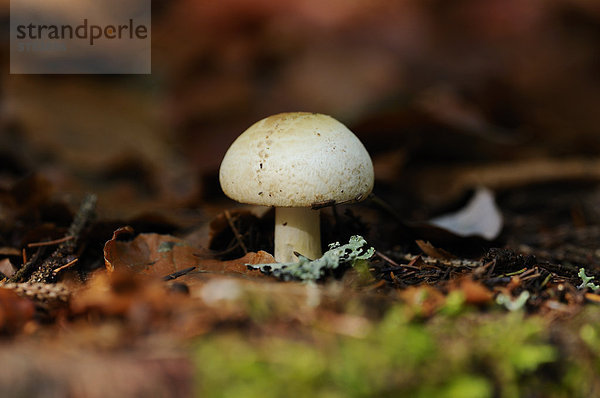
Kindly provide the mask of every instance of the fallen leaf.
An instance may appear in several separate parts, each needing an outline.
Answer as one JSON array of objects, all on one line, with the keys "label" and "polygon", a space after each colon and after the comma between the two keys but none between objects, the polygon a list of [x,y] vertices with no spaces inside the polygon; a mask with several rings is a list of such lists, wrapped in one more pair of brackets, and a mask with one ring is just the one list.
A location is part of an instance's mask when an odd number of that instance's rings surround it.
[{"label": "fallen leaf", "polygon": [[14,274],[15,270],[15,269],[10,260],[10,259],[6,258],[2,260],[0,260],[0,272],[4,275],[8,277],[10,277]]},{"label": "fallen leaf", "polygon": [[419,247],[424,253],[426,255],[433,258],[442,259],[451,259],[456,258],[452,254],[442,249],[435,247],[432,243],[421,240],[416,240],[416,243]]},{"label": "fallen leaf", "polygon": [[[105,243],[104,254],[106,267],[109,271],[118,270],[130,270],[146,274],[163,277],[177,271],[192,267],[198,267],[200,271],[222,273],[250,273],[246,264],[259,264],[275,262],[274,257],[265,251],[249,252],[244,256],[233,260],[223,261],[216,259],[202,259],[197,256],[198,249],[173,236],[150,233],[146,234],[141,234],[131,241],[118,241],[117,236],[134,231],[129,227],[124,227],[115,231],[112,239]],[[260,272],[253,272],[259,276]]]},{"label": "fallen leaf", "polygon": [[104,257],[106,269],[110,272],[114,272],[114,265],[112,264],[113,252],[115,249],[117,237],[124,234],[132,234],[134,229],[129,226],[124,226],[126,227],[121,227],[114,231],[111,239],[105,243],[104,250]]},{"label": "fallen leaf", "polygon": [[270,254],[264,251],[259,251],[257,252],[250,252],[240,258],[232,260],[224,261],[213,259],[199,260],[198,269],[201,271],[207,271],[227,273],[240,273],[244,274],[251,273],[255,275],[263,275],[257,270],[249,270],[246,264],[259,264],[274,263],[275,261],[274,257]]},{"label": "fallen leaf", "polygon": [[134,240],[126,242],[115,240],[119,234],[129,230],[118,229],[112,239],[105,244],[104,253],[106,267],[109,271],[116,270],[129,270],[162,277],[182,269],[198,266],[198,258],[193,254],[198,250],[182,240],[172,236],[152,233],[138,235]]},{"label": "fallen leaf", "polygon": [[430,223],[441,228],[443,228],[460,236],[480,236],[490,240],[496,239],[499,235],[503,226],[503,218],[495,202],[493,192],[486,188],[480,187],[465,207],[456,212],[431,219]]},{"label": "fallen leaf", "polygon": [[475,305],[483,305],[487,304],[491,302],[493,298],[493,293],[482,284],[469,278],[464,278],[459,280],[455,288],[460,290],[463,294],[465,299],[465,303]]}]

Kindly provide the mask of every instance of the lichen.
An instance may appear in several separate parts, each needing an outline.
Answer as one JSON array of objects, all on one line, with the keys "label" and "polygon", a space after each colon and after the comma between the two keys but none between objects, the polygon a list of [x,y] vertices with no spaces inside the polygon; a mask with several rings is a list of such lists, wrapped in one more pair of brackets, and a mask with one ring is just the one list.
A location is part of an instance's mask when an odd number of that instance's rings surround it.
[{"label": "lichen", "polygon": [[579,271],[578,276],[582,279],[582,283],[576,288],[581,289],[589,288],[594,291],[600,289],[600,286],[595,284],[596,283],[590,282],[596,277],[592,276],[587,276],[584,268],[580,268]]},{"label": "lichen", "polygon": [[530,292],[524,289],[518,297],[513,299],[508,295],[501,293],[497,296],[496,301],[499,305],[503,305],[507,310],[512,311],[517,311],[523,308],[527,302],[530,297]]},{"label": "lichen", "polygon": [[373,247],[365,248],[366,242],[363,237],[357,235],[351,237],[348,244],[341,245],[337,242],[330,244],[328,251],[324,253],[321,258],[311,260],[299,254],[297,262],[283,263],[257,264],[246,264],[251,269],[257,269],[266,274],[272,275],[278,278],[286,281],[290,280],[315,281],[323,277],[328,270],[336,269],[341,265],[349,264],[352,267],[358,260],[366,260],[373,256],[375,251]]}]

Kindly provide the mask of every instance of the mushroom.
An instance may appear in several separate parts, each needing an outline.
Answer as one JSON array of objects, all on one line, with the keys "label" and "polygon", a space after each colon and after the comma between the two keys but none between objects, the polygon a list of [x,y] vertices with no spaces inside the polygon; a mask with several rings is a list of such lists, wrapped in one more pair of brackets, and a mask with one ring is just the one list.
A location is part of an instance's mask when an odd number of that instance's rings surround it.
[{"label": "mushroom", "polygon": [[344,125],[330,116],[315,113],[296,112],[276,114],[259,121],[251,126],[235,140],[223,158],[220,169],[220,184],[225,194],[238,202],[275,207],[274,257],[279,262],[296,262],[294,251],[312,260],[321,257],[320,222],[319,208],[337,203],[348,203],[362,200],[371,192],[374,182],[373,166],[369,154],[356,136]]}]

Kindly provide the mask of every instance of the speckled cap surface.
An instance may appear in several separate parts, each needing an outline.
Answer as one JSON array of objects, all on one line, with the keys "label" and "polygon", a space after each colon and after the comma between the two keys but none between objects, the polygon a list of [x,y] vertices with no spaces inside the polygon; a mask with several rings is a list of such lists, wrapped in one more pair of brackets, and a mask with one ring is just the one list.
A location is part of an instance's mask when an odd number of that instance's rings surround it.
[{"label": "speckled cap surface", "polygon": [[220,184],[225,194],[238,202],[261,205],[281,207],[306,207],[331,201],[346,202],[362,200],[371,192],[374,182],[373,166],[369,154],[359,140],[346,126],[329,116],[321,114],[299,112],[273,115],[257,122],[238,137],[227,151],[220,168]]}]

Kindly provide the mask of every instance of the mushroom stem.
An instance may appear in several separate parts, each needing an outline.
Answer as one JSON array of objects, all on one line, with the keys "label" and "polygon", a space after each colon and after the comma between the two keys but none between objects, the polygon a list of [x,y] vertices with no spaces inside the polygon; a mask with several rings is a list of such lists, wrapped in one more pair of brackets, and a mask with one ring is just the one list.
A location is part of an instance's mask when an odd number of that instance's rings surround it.
[{"label": "mushroom stem", "polygon": [[292,262],[297,261],[294,251],[308,258],[313,260],[322,256],[320,237],[320,214],[319,210],[313,210],[309,208],[299,207],[277,207],[275,218],[275,234],[274,238],[275,252],[275,259],[279,262]]}]

